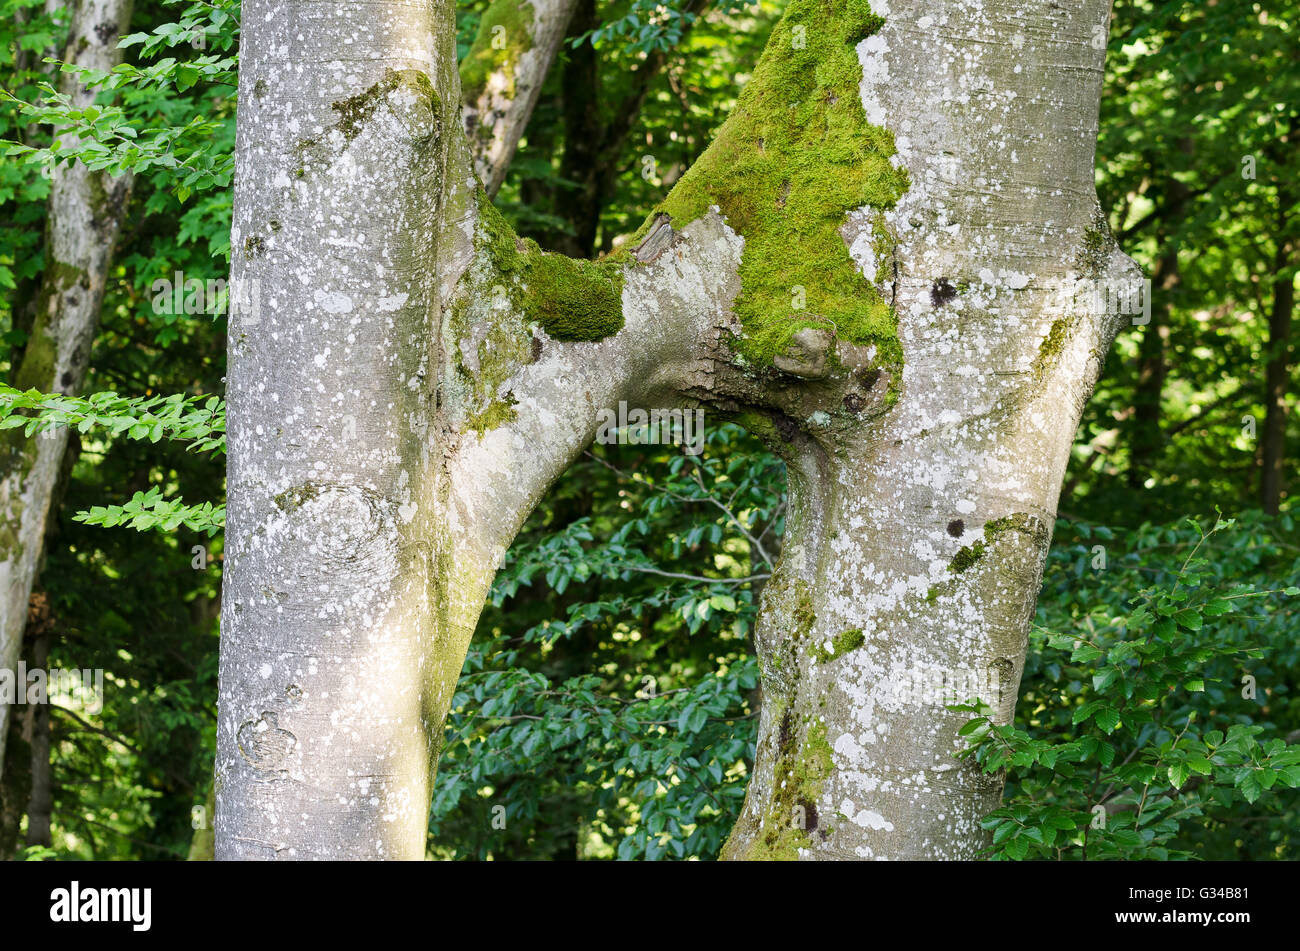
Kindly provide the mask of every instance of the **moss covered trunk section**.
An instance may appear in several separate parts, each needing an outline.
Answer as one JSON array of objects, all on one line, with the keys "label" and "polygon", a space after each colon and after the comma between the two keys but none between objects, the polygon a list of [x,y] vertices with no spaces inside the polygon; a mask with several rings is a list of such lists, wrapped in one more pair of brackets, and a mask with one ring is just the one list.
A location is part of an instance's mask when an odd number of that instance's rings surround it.
[{"label": "moss covered trunk section", "polygon": [[876,345],[888,362],[897,362],[896,332],[890,305],[851,256],[841,231],[850,212],[892,208],[907,186],[907,173],[890,161],[896,150],[891,132],[867,121],[857,89],[862,74],[855,47],[880,29],[884,21],[862,0],[792,0],[731,115],[701,159],[686,174],[660,207],[678,227],[715,205],[746,243],[741,270],[742,292],[734,307],[745,328],[736,348],[750,363],[769,366],[800,328],[827,329],[851,344]]},{"label": "moss covered trunk section", "polygon": [[[746,804],[723,856],[732,859],[974,859],[985,840],[978,821],[997,805],[1001,784],[956,761],[957,731],[969,716],[948,712],[946,705],[980,698],[1004,721],[1010,718],[1024,661],[1026,635],[1049,539],[1046,520],[1023,512],[985,522],[980,512],[998,512],[1008,500],[972,492],[964,500],[978,510],[952,520],[936,512],[930,493],[899,493],[888,481],[864,488],[860,474],[881,465],[880,452],[850,452],[836,459],[812,444],[797,452],[790,465],[791,521],[778,570],[764,590],[757,640],[764,675],[758,754]],[[963,539],[989,537],[978,559],[958,575],[951,575],[948,550]]]},{"label": "moss covered trunk section", "polygon": [[[130,175],[113,178],[76,163],[54,169],[47,206],[45,265],[32,332],[13,377],[15,387],[65,394],[78,394],[87,372],[112,254],[131,189]],[[67,444],[68,431],[62,429],[25,439],[19,430],[6,430],[0,437],[0,669],[14,670],[19,656],[31,590],[38,571],[50,505]],[[132,0],[84,0],[75,6],[63,60],[106,72],[122,60],[117,40],[128,31]],[[89,106],[96,97],[67,74],[59,85],[77,107]],[[4,763],[9,707],[0,702],[0,771]]]},{"label": "moss covered trunk section", "polygon": [[[1062,478],[1081,411],[1124,315],[1097,311],[1095,290],[1129,285],[1136,270],[1101,227],[1093,185],[1093,154],[1104,52],[1089,42],[1110,13],[1106,0],[1030,9],[1009,0],[982,0],[957,7],[935,0],[890,0],[883,21],[855,43],[858,103],[908,185],[891,200],[850,212],[839,235],[879,301],[887,301],[895,335],[893,398],[882,413],[856,423],[843,409],[788,421],[775,440],[789,460],[792,515],[781,564],[765,590],[756,640],[763,670],[763,706],[755,773],[725,857],[741,859],[962,859],[976,857],[986,841],[978,820],[997,805],[1002,787],[956,759],[964,715],[945,706],[982,698],[1002,723],[1011,718]],[[783,311],[774,306],[742,315],[753,342],[740,351],[751,358]],[[715,178],[703,177],[698,189],[728,207]],[[788,348],[775,362],[810,376]],[[739,202],[738,230],[760,219]],[[785,31],[803,5],[791,4]]]}]

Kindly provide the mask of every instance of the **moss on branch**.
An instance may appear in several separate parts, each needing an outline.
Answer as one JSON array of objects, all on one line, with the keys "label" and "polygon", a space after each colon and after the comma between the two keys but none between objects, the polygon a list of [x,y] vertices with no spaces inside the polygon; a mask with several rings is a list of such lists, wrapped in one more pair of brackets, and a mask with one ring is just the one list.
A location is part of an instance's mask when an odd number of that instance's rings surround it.
[{"label": "moss on branch", "polygon": [[1017,531],[1038,538],[1045,533],[1040,520],[1026,513],[1014,513],[1007,516],[989,521],[983,527],[983,538],[959,550],[950,562],[949,570],[954,573],[962,573],[977,564],[998,536],[1008,531]]},{"label": "moss on branch", "polygon": [[622,264],[610,261],[593,262],[544,252],[531,240],[519,241],[508,224],[485,196],[480,196],[480,211],[483,229],[483,245],[500,275],[506,282],[504,286],[511,301],[529,321],[537,323],[554,339],[566,341],[595,341],[618,332],[624,324],[622,308]]},{"label": "moss on branch", "polygon": [[865,633],[860,629],[855,628],[843,631],[833,637],[831,643],[831,648],[828,650],[819,644],[812,647],[811,652],[814,659],[819,663],[825,664],[837,659],[849,652],[862,646],[865,642]]},{"label": "moss on branch", "polygon": [[[734,308],[745,329],[736,349],[749,361],[766,366],[789,345],[792,334],[805,327],[832,328],[840,339],[857,344],[876,344],[881,362],[902,363],[894,314],[852,260],[840,230],[852,208],[891,208],[907,187],[907,175],[889,161],[895,150],[891,132],[868,123],[858,91],[862,73],[855,47],[884,23],[863,0],[792,0],[732,114],[704,155],[691,168],[654,213],[667,212],[678,229],[716,205],[745,242],[740,274],[742,289]],[[801,287],[806,306],[795,309]]]}]

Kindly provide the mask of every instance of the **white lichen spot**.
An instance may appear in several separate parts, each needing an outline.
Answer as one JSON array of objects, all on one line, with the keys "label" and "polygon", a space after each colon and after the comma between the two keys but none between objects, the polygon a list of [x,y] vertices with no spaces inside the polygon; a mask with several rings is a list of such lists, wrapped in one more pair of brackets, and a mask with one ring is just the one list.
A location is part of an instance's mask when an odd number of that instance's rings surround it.
[{"label": "white lichen spot", "polygon": [[345,294],[317,289],[313,295],[314,302],[326,312],[331,314],[348,313],[352,312],[354,306],[351,298]]}]

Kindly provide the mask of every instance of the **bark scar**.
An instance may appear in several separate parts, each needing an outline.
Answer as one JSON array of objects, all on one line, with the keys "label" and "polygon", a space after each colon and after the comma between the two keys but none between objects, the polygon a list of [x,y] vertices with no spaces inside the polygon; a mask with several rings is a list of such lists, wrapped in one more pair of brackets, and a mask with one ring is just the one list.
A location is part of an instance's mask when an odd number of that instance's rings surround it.
[{"label": "bark scar", "polygon": [[257,719],[246,721],[238,728],[236,740],[240,754],[255,769],[265,771],[278,770],[298,745],[297,737],[290,731],[279,728],[277,713],[264,710]]},{"label": "bark scar", "polygon": [[633,252],[637,261],[644,264],[653,262],[672,244],[677,234],[671,226],[671,217],[667,214],[661,213],[656,216],[655,221],[645,239]]}]

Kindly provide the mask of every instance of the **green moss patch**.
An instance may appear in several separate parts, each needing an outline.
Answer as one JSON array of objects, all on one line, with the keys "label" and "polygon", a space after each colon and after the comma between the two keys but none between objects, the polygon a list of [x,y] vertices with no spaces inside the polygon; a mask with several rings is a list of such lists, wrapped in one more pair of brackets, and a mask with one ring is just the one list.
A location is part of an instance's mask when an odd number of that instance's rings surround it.
[{"label": "green moss patch", "polygon": [[954,573],[962,573],[972,567],[982,558],[988,546],[984,540],[979,540],[970,546],[965,546],[956,553],[949,565],[949,570]]},{"label": "green moss patch", "polygon": [[286,512],[293,512],[308,502],[318,498],[320,494],[320,487],[317,483],[308,482],[300,485],[294,486],[275,496],[274,501],[277,507]]},{"label": "green moss patch", "polygon": [[1026,513],[1014,513],[1007,516],[987,522],[983,528],[984,538],[959,550],[950,563],[949,570],[954,573],[962,573],[975,565],[982,558],[998,535],[1008,531],[1018,531],[1036,537],[1046,533],[1039,521]]},{"label": "green moss patch", "polygon": [[514,0],[495,0],[483,14],[475,40],[459,67],[463,97],[467,103],[476,100],[486,86],[489,76],[502,69],[506,80],[506,95],[513,100],[515,93],[514,67],[521,55],[532,47],[531,31],[534,21],[534,10],[531,3]]},{"label": "green moss patch", "polygon": [[540,323],[554,339],[572,341],[597,340],[616,332],[623,326],[621,304],[622,282],[621,268],[608,268],[598,263],[552,254],[538,253],[526,264],[524,277],[526,288],[523,301],[526,315]]},{"label": "green moss patch", "polygon": [[796,603],[792,613],[792,618],[794,622],[794,628],[791,639],[796,641],[808,637],[816,620],[816,616],[813,608],[811,595],[805,582],[797,580],[795,584],[796,598]]},{"label": "green moss patch", "polygon": [[[840,231],[849,210],[864,207],[891,208],[907,187],[907,175],[888,161],[895,150],[891,133],[868,123],[860,99],[861,70],[854,46],[884,23],[863,0],[792,0],[730,117],[704,155],[690,169],[655,212],[667,212],[678,229],[716,204],[731,226],[746,239],[740,271],[742,289],[734,308],[746,331],[735,347],[749,361],[766,365],[789,344],[792,334],[803,327],[829,327],[843,340],[859,344],[876,343],[882,362],[901,363],[894,314],[853,262]],[[797,287],[803,287],[806,306],[797,310],[792,306]]]},{"label": "green moss patch", "polygon": [[446,339],[457,342],[448,352],[452,372],[443,395],[463,415],[463,431],[483,434],[517,418],[515,397],[503,388],[521,366],[536,361],[544,344],[533,328],[538,325],[553,339],[567,341],[595,341],[620,331],[624,323],[622,308],[622,266],[609,261],[594,262],[545,253],[533,242],[520,240],[480,188],[472,197],[478,212],[474,262],[462,276],[446,320]]},{"label": "green moss patch", "polygon": [[[762,834],[755,840],[748,858],[752,860],[793,861],[798,860],[798,851],[811,845],[810,833],[819,828],[822,820],[817,811],[816,804],[834,767],[833,755],[824,724],[815,721],[808,729],[803,743],[796,753],[793,749],[781,751],[776,768],[771,802],[764,819]],[[794,728],[783,722],[782,732],[787,733]]]},{"label": "green moss patch", "polygon": [[1054,365],[1056,358],[1061,352],[1067,339],[1069,328],[1069,321],[1063,317],[1055,320],[1041,343],[1033,365],[1033,369],[1036,376],[1040,377]]},{"label": "green moss patch", "polygon": [[484,410],[471,416],[467,424],[468,428],[478,433],[480,437],[486,433],[504,423],[514,421],[518,415],[514,408],[518,401],[514,398],[512,394],[508,393],[505,398],[492,401]]},{"label": "green moss patch", "polygon": [[811,651],[813,658],[819,663],[828,663],[861,646],[865,643],[865,633],[860,629],[850,629],[839,633],[832,640],[832,645],[830,651],[820,645],[814,645]]},{"label": "green moss patch", "polygon": [[621,301],[623,280],[621,263],[607,261],[596,262],[543,252],[532,240],[519,241],[508,224],[485,196],[480,196],[479,208],[483,226],[482,244],[505,282],[507,294],[528,320],[536,322],[554,339],[566,341],[595,341],[611,335],[622,329],[624,322]]},{"label": "green moss patch", "polygon": [[439,100],[430,78],[424,73],[416,69],[396,70],[388,69],[383,78],[362,93],[332,103],[331,108],[338,116],[336,126],[348,142],[356,137],[373,116],[386,97],[398,88],[405,87],[413,91],[435,111]]}]

